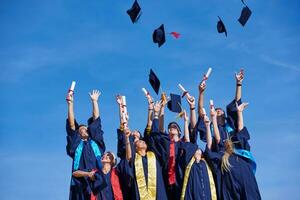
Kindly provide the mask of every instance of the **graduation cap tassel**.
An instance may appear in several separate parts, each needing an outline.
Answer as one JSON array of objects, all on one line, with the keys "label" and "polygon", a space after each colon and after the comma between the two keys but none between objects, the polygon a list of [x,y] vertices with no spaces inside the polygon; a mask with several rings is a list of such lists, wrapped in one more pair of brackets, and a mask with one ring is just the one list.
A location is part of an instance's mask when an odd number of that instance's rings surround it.
[{"label": "graduation cap tassel", "polygon": [[182,35],[180,33],[176,32],[170,32],[172,33],[168,33],[170,34],[176,39],[177,39]]}]

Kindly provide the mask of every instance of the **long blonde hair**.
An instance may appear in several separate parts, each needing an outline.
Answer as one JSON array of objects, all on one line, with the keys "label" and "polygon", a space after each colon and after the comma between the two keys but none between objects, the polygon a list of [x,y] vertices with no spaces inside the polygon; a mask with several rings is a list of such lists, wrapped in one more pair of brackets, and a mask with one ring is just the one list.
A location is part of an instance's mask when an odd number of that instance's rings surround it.
[{"label": "long blonde hair", "polygon": [[230,139],[226,139],[224,144],[225,146],[225,152],[223,156],[222,157],[221,169],[224,174],[225,170],[227,172],[229,172],[231,167],[232,167],[230,163],[229,162],[229,158],[233,152],[234,151],[233,146],[233,144],[231,140]]}]

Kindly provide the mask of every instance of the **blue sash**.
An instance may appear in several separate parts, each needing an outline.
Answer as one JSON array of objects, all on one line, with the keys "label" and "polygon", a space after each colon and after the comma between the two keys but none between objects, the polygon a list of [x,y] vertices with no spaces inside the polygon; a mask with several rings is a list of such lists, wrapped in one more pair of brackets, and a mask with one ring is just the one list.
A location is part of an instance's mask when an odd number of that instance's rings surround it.
[{"label": "blue sash", "polygon": [[[234,130],[227,122],[225,125],[225,131],[228,135],[230,137],[234,131]],[[211,123],[210,127],[212,135],[213,137],[214,135],[214,129],[212,124]]]},{"label": "blue sash", "polygon": [[[82,139],[80,143],[77,147],[75,153],[73,164],[73,171],[74,171],[78,170],[81,157],[83,148],[83,141]],[[96,158],[99,169],[103,168],[102,167],[101,159],[102,155],[100,150],[97,144],[93,140],[89,140],[91,146],[93,150],[94,154]],[[74,183],[72,179],[72,181],[72,186]]]},{"label": "blue sash", "polygon": [[253,172],[255,175],[257,165],[256,164],[255,160],[251,152],[243,149],[234,149],[234,153],[237,155],[242,156],[240,157],[244,157],[250,160]]}]

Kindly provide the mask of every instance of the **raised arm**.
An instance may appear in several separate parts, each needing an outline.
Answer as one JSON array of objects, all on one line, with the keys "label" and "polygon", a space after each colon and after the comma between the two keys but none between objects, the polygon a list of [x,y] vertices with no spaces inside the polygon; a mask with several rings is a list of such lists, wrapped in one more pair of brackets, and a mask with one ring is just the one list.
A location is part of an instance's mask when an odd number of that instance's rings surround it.
[{"label": "raised arm", "polygon": [[164,113],[165,107],[167,103],[167,97],[165,93],[162,93],[161,98],[162,105],[161,108],[159,115],[159,131],[161,132],[165,132],[164,125]]},{"label": "raised arm", "polygon": [[131,134],[131,132],[127,127],[124,131],[126,142],[126,157],[127,161],[130,161],[132,157],[132,153],[131,148],[130,140],[129,138]]},{"label": "raised arm", "polygon": [[74,112],[74,108],[73,103],[74,97],[72,92],[68,93],[67,97],[66,101],[67,99],[68,109],[68,121],[71,129],[74,130],[76,129],[75,122]]},{"label": "raised arm", "polygon": [[236,82],[236,89],[235,100],[237,101],[241,99],[242,93],[242,82],[244,78],[244,70],[242,69],[241,68],[240,72],[235,74]]},{"label": "raised arm", "polygon": [[243,115],[243,111],[248,105],[248,103],[243,103],[239,105],[236,103],[237,108],[238,122],[238,132],[240,132],[244,127]]},{"label": "raised arm", "polygon": [[122,117],[123,108],[122,105],[123,107],[122,102],[122,97],[119,95],[117,95],[116,98],[117,104],[118,102],[119,110],[119,114],[120,128],[122,131],[124,128],[124,121]]},{"label": "raised arm", "polygon": [[197,122],[195,121],[197,121],[196,117],[195,104],[195,98],[192,96],[189,97],[191,98],[186,98],[190,108],[190,122],[192,131],[193,131],[195,127]]},{"label": "raised arm", "polygon": [[210,111],[211,119],[213,124],[213,128],[214,134],[217,144],[219,144],[221,140],[220,135],[220,134],[217,122],[217,115],[214,107],[211,107]]},{"label": "raised arm", "polygon": [[184,120],[184,136],[185,142],[190,142],[189,131],[188,125],[189,123],[189,119],[186,111],[184,109],[183,114],[182,116]]},{"label": "raised arm", "polygon": [[210,127],[210,122],[209,118],[205,115],[204,117],[204,121],[206,129],[206,137],[207,145],[208,149],[211,149],[212,143],[212,139]]},{"label": "raised arm", "polygon": [[98,99],[101,94],[101,92],[97,90],[93,90],[93,91],[89,93],[92,103],[93,109],[93,117],[94,121],[96,119],[100,116],[98,103]]},{"label": "raised arm", "polygon": [[199,117],[203,118],[202,117],[204,116],[203,110],[204,104],[204,92],[206,88],[206,83],[207,82],[203,81],[199,84],[198,88],[199,90],[198,106],[198,113]]},{"label": "raised arm", "polygon": [[151,130],[152,125],[153,111],[154,103],[153,99],[150,95],[149,93],[146,97],[147,97],[148,104],[148,108],[147,123],[146,128],[147,130]]}]

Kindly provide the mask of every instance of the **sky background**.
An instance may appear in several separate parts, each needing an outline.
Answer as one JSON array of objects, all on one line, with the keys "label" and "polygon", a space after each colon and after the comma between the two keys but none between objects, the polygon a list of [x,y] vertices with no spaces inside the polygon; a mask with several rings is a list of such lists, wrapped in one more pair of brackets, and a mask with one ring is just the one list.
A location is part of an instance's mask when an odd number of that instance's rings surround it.
[{"label": "sky background", "polygon": [[[180,93],[176,84],[180,83],[198,99],[198,84],[210,65],[213,69],[205,95],[205,104],[207,108],[209,99],[214,99],[215,104],[224,108],[233,99],[235,90],[235,80],[234,75],[242,66],[245,70],[245,79],[243,83],[243,100],[251,103],[244,113],[245,123],[251,135],[250,143],[258,165],[256,176],[263,199],[300,199],[300,175],[299,171],[300,157],[300,37],[300,17],[299,12],[300,2],[296,0],[284,1],[285,0],[246,1],[254,13],[244,28],[237,21],[243,6],[240,0],[191,0],[187,1],[169,0],[139,0],[143,13],[137,24],[132,24],[125,11],[132,6],[133,0],[91,0],[87,1],[71,0],[30,0],[24,1],[0,0],[0,89],[1,93],[0,102],[1,113],[0,120],[0,182],[1,200],[27,199],[62,200],[68,199],[72,160],[66,154],[65,148],[66,142],[65,122],[67,110],[65,97],[72,80],[76,80],[75,97],[75,114],[78,121],[84,124],[92,111],[88,92],[93,89],[99,89],[102,93],[99,102],[107,149],[116,151],[116,129],[118,125],[118,109],[114,95],[119,94],[126,95],[130,119],[130,128],[142,130],[146,124],[147,102],[141,90],[145,86],[157,100],[148,82],[150,67],[154,70],[161,81],[163,90],[169,93]],[[168,35],[166,44],[159,48],[152,41],[152,32],[164,22],[166,32],[177,31],[183,35],[177,40]],[[216,29],[217,15],[222,18],[228,30],[228,38],[223,34],[218,34]],[[175,120],[175,115],[167,110],[166,122]],[[188,104],[184,101],[183,106],[187,108]]]}]

